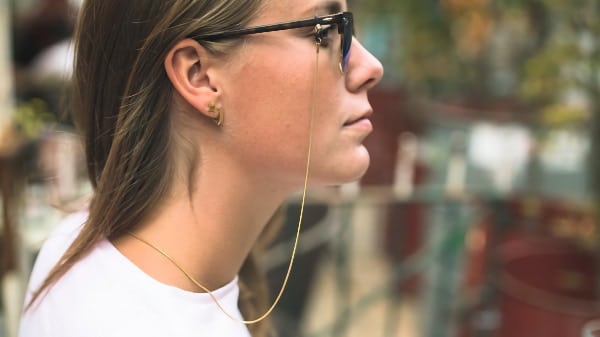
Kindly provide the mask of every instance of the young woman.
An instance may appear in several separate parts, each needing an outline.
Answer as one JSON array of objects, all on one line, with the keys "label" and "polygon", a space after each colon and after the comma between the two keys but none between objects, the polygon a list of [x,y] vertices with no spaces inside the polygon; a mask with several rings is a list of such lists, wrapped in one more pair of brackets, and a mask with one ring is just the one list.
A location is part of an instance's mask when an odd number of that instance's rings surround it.
[{"label": "young woman", "polygon": [[85,140],[89,176],[96,192],[87,212],[72,216],[53,233],[41,251],[33,271],[20,332],[20,337],[211,336],[265,336],[268,330],[263,320],[271,304],[260,306],[260,287],[250,252],[269,220],[288,195],[309,185],[335,185],[359,179],[368,168],[369,156],[362,142],[372,130],[367,92],[382,78],[382,66],[353,36],[353,18],[344,0],[168,0],[160,1],[86,0],[82,6],[76,34],[74,84],[74,116]]}]

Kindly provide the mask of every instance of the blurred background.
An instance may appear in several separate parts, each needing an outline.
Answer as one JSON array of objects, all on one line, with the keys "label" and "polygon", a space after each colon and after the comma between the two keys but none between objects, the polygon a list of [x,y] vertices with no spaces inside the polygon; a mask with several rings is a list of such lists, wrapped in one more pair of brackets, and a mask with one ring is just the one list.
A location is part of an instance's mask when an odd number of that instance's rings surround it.
[{"label": "blurred background", "polygon": [[[484,337],[600,337],[600,123],[600,0],[353,0],[349,7],[355,14],[357,38],[385,64],[385,80],[370,94],[375,131],[366,141],[373,163],[362,181],[337,188],[310,191],[296,264],[287,291],[273,317],[281,336]],[[83,208],[91,192],[83,166],[83,153],[73,126],[65,115],[72,54],[70,40],[79,0],[0,0],[0,220],[0,280],[0,336],[14,337],[28,275],[40,244],[60,219],[72,211]],[[279,289],[287,266],[299,213],[298,197],[286,203],[283,229],[264,257],[272,292]]]}]

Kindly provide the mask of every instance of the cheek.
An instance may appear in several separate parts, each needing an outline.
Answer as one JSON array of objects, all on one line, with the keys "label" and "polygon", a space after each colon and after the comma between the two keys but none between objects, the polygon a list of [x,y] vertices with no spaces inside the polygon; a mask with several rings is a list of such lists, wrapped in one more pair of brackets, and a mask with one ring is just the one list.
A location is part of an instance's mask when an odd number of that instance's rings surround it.
[{"label": "cheek", "polygon": [[261,58],[259,63],[255,60],[243,67],[229,88],[235,96],[229,96],[225,104],[233,113],[226,126],[232,130],[231,151],[235,151],[247,165],[261,165],[261,169],[269,170],[269,165],[276,169],[293,170],[306,156],[305,152],[308,136],[311,90],[312,85],[310,65],[306,60],[283,59],[272,54],[268,54]]},{"label": "cheek", "polygon": [[252,56],[244,66],[236,73],[230,91],[236,95],[230,99],[232,108],[238,114],[237,118],[241,121],[255,121],[264,123],[268,121],[277,122],[293,122],[287,111],[299,109],[309,105],[308,99],[310,94],[309,67],[306,61],[299,58],[293,58],[293,53],[271,52]]},{"label": "cheek", "polygon": [[248,170],[257,174],[284,179],[297,185],[303,177],[306,163],[309,137],[311,108],[315,108],[311,162],[311,175],[315,182],[343,182],[355,177],[365,161],[354,141],[350,141],[341,131],[347,112],[341,111],[345,90],[344,78],[339,76],[337,69],[330,67],[332,61],[325,52],[320,55],[318,80],[315,87],[315,59],[307,57],[294,57],[299,54],[292,51],[269,53],[256,58],[243,67],[235,77],[235,81],[230,83],[229,90],[236,96],[226,95],[226,106],[235,116],[226,117],[226,126],[231,132],[230,143],[227,150]]}]

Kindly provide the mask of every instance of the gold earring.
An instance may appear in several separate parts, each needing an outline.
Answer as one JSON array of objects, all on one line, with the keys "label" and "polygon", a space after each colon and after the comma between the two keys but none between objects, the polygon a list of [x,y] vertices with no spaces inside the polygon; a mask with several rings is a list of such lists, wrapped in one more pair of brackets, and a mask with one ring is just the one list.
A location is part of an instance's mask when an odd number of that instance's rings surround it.
[{"label": "gold earring", "polygon": [[214,103],[210,103],[208,107],[208,112],[212,114],[216,114],[215,116],[211,116],[213,120],[217,126],[222,126],[224,119],[224,115],[221,108],[216,106]]}]

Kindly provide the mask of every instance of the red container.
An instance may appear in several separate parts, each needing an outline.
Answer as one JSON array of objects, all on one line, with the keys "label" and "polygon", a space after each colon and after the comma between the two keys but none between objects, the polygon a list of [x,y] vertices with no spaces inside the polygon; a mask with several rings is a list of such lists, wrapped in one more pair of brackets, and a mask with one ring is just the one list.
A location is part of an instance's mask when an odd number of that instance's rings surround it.
[{"label": "red container", "polygon": [[503,244],[500,251],[501,257],[501,274],[499,282],[500,296],[499,300],[500,316],[499,337],[583,337],[584,325],[591,320],[600,317],[600,297],[598,293],[598,286],[600,282],[598,258],[593,253],[587,252],[568,242],[560,239],[521,238]]}]

